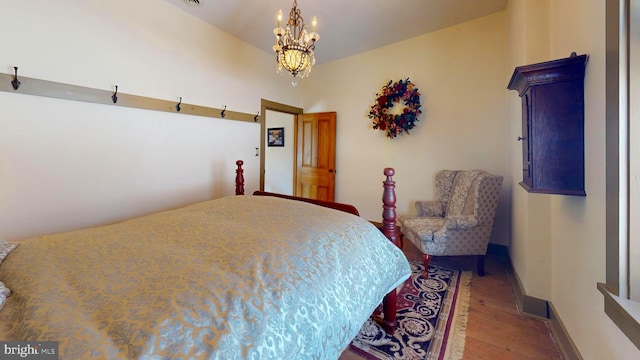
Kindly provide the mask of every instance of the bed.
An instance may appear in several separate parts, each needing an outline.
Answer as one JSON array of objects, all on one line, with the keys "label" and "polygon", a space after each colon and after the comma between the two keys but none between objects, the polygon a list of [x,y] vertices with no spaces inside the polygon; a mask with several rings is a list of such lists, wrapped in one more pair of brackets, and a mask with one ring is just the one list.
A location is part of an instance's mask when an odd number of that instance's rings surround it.
[{"label": "bed", "polygon": [[316,202],[261,192],[244,196],[242,162],[238,160],[236,172],[236,196],[229,196],[109,225],[23,240],[0,261],[0,280],[13,293],[5,299],[0,312],[0,340],[39,341],[58,341],[60,359],[104,358],[109,359],[198,359],[337,359],[384,298],[382,326],[392,332],[395,324],[395,289],[411,274],[408,262],[396,244],[393,169],[385,169],[382,231],[357,215],[357,209],[341,204]]}]

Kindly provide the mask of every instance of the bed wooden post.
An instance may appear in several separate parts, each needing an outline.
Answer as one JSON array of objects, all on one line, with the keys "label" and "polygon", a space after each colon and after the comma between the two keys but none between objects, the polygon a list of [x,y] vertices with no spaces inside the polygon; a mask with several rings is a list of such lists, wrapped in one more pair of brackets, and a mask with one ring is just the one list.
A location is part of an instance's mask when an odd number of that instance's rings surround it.
[{"label": "bed wooden post", "polygon": [[[387,177],[383,184],[384,189],[382,198],[383,204],[383,211],[382,215],[383,219],[382,227],[382,231],[387,238],[395,245],[399,247],[397,230],[396,225],[397,216],[395,203],[396,204],[395,183],[392,178],[396,171],[392,168],[384,168],[384,175]],[[394,289],[384,297],[383,304],[383,312],[384,318],[382,322],[382,327],[389,335],[393,335],[396,327],[396,322],[397,294],[395,289]]]},{"label": "bed wooden post", "polygon": [[244,181],[242,165],[243,165],[243,161],[241,160],[237,160],[236,163],[237,167],[236,171],[235,186],[236,184],[235,193],[237,195],[244,195]]},{"label": "bed wooden post", "polygon": [[383,204],[383,211],[382,215],[383,219],[382,227],[382,231],[392,243],[399,247],[398,236],[396,225],[397,216],[395,203],[396,205],[395,183],[392,178],[396,171],[392,168],[384,168],[384,173],[386,180],[382,182],[384,189],[382,198]]}]

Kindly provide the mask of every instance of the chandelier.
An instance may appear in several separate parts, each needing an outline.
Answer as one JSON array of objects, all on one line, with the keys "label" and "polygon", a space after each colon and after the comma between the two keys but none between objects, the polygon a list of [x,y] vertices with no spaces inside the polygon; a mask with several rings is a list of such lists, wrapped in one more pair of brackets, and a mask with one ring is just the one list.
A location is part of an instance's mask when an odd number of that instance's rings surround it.
[{"label": "chandelier", "polygon": [[317,20],[315,16],[312,20],[312,28],[309,34],[307,28],[301,15],[301,11],[297,7],[297,1],[294,0],[285,29],[282,26],[282,9],[277,13],[277,27],[272,31],[276,37],[276,44],[272,47],[276,54],[276,59],[278,66],[278,73],[282,73],[283,69],[290,73],[293,77],[292,85],[297,86],[297,77],[302,78],[307,77],[315,63],[314,51],[315,49],[315,42],[319,39],[319,35],[315,31]]}]

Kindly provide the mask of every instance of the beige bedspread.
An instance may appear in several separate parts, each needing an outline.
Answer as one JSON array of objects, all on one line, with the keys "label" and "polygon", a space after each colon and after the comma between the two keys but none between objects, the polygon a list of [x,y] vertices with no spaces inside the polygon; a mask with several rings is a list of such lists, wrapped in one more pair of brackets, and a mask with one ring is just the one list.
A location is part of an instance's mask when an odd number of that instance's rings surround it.
[{"label": "beige bedspread", "polygon": [[371,224],[355,216],[305,203],[271,197],[232,196],[139,218],[112,225],[25,240],[0,264],[0,278],[13,292],[0,312],[0,340],[51,340],[60,342],[61,359],[115,358],[314,359],[336,359],[387,292],[409,276],[410,268],[402,252],[394,246]]}]

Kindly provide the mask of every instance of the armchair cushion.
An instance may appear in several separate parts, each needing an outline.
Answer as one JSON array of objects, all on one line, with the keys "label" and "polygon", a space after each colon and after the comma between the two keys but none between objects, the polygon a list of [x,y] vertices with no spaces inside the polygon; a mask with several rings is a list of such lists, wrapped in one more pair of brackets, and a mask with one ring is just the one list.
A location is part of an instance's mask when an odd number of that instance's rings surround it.
[{"label": "armchair cushion", "polygon": [[446,215],[469,215],[474,213],[474,206],[477,201],[475,192],[472,188],[478,176],[485,172],[478,170],[474,170],[472,171],[460,171],[454,181],[453,188],[450,200],[447,205],[446,211]]},{"label": "armchair cushion", "polygon": [[444,216],[447,204],[445,202],[437,200],[438,201],[416,201],[416,207],[418,211],[418,216],[425,217],[442,217]]},{"label": "armchair cushion", "polygon": [[402,228],[401,230],[404,236],[408,238],[422,251],[428,248],[430,249],[444,251],[445,246],[444,242],[446,239],[442,230],[445,223],[445,219],[436,217],[404,217],[402,221]]},{"label": "armchair cushion", "polygon": [[445,218],[445,222],[447,229],[455,230],[456,229],[469,229],[474,227],[478,225],[478,220],[476,216],[472,215],[450,215]]}]

